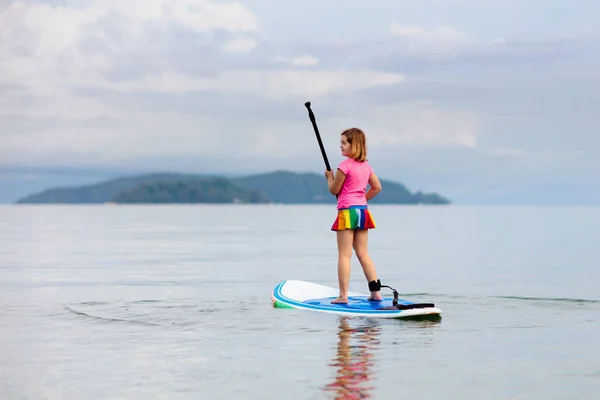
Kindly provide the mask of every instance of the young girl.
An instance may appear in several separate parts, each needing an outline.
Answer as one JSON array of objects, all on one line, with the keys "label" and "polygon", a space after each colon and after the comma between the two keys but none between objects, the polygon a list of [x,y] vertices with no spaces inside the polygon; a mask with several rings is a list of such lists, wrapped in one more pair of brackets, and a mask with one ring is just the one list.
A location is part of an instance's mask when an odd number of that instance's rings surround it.
[{"label": "young girl", "polygon": [[[338,212],[337,217],[331,229],[337,233],[338,255],[338,276],[340,293],[338,298],[331,303],[347,303],[350,272],[350,265],[353,247],[362,267],[371,293],[369,300],[378,301],[382,299],[380,293],[381,283],[377,276],[377,272],[368,252],[368,230],[377,227],[366,203],[377,195],[382,189],[379,179],[373,171],[366,158],[367,154],[366,141],[364,132],[356,127],[344,130],[341,134],[341,154],[348,158],[340,163],[335,173],[326,169],[325,174],[328,181],[329,192],[338,196],[337,208]],[[370,190],[366,191],[366,184],[370,184]]]}]

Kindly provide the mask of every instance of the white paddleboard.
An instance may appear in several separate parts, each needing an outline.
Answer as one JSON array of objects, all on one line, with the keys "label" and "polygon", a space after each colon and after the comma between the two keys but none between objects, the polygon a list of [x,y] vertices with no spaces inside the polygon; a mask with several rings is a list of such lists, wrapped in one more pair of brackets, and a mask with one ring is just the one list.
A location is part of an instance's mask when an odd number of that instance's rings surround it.
[{"label": "white paddleboard", "polygon": [[382,291],[383,301],[373,301],[367,300],[370,294],[350,292],[347,304],[334,304],[330,302],[338,297],[339,289],[309,282],[297,280],[287,280],[278,284],[273,291],[271,298],[274,307],[281,308],[290,308],[338,314],[339,315],[381,318],[399,318],[425,316],[437,316],[441,315],[441,310],[430,303],[416,303],[405,300],[397,299],[397,305],[393,304],[393,298],[385,297]]}]

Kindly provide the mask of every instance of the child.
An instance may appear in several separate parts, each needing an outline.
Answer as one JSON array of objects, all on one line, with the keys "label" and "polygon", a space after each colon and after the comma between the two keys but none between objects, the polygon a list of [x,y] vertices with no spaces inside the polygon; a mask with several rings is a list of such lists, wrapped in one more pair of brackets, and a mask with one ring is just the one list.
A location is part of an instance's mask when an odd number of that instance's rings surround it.
[{"label": "child", "polygon": [[[348,302],[348,290],[350,274],[350,264],[353,247],[362,267],[371,293],[369,300],[379,302],[382,298],[380,292],[381,285],[374,264],[369,255],[367,247],[368,239],[368,230],[377,227],[366,203],[379,193],[382,188],[379,180],[366,159],[367,154],[366,141],[364,132],[356,127],[344,130],[341,134],[341,154],[348,158],[340,163],[334,175],[333,171],[324,171],[328,182],[329,191],[338,197],[337,207],[338,215],[331,229],[337,233],[338,255],[338,263],[339,297],[331,302],[344,304]],[[370,186],[370,190],[366,191],[367,182]]]}]

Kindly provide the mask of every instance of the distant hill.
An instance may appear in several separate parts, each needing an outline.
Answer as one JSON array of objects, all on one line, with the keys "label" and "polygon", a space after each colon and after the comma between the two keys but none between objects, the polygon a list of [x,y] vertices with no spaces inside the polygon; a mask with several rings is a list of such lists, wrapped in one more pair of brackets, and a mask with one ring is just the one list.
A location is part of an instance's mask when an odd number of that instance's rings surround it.
[{"label": "distant hill", "polygon": [[267,198],[276,203],[331,203],[335,201],[335,197],[328,190],[325,177],[312,173],[297,173],[285,171],[276,171],[270,173],[260,174],[234,178],[231,180],[237,185],[246,189],[255,189],[260,191],[265,194]]},{"label": "distant hill", "polygon": [[[169,173],[157,173],[119,178],[91,185],[72,187],[55,188],[32,194],[18,200],[18,204],[47,203],[105,203],[109,202],[124,203],[199,203],[210,202],[229,203],[233,202],[252,203],[272,202],[277,203],[335,203],[335,197],[329,193],[324,176],[313,173],[299,173],[287,171],[277,171],[268,173],[229,178],[205,175]],[[370,202],[384,204],[450,204],[449,200],[435,193],[430,194],[418,192],[413,194],[402,184],[388,180],[380,179],[384,190]]]},{"label": "distant hill", "polygon": [[[248,176],[231,179],[234,183],[241,187],[249,189],[256,189],[262,192],[273,202],[284,203],[335,203],[335,196],[331,195],[327,187],[324,176],[311,173],[297,173],[286,171],[277,171],[269,173]],[[436,194],[425,194],[418,192],[414,195],[402,184],[380,178],[383,189],[370,203],[415,204],[448,204],[448,200]]]},{"label": "distant hill", "polygon": [[113,201],[116,196],[125,191],[131,190],[137,186],[145,184],[152,184],[158,182],[174,182],[179,181],[183,182],[201,179],[209,179],[209,176],[189,174],[167,173],[155,173],[150,174],[118,178],[95,184],[70,187],[55,188],[32,194],[18,200],[17,203],[103,203]]},{"label": "distant hill", "polygon": [[270,201],[260,192],[256,190],[245,190],[240,188],[227,179],[219,178],[214,179],[183,181],[161,181],[150,183],[141,184],[131,189],[123,191],[113,198],[112,202],[119,203],[266,203]]}]

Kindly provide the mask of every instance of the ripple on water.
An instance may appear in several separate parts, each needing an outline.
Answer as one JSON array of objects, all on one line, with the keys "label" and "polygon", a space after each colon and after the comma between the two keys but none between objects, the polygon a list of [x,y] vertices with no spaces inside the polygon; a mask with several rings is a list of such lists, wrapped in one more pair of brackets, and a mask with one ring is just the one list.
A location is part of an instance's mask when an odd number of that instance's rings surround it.
[{"label": "ripple on water", "polygon": [[192,302],[192,299],[174,300],[143,299],[134,301],[114,302],[107,302],[87,301],[65,304],[64,308],[72,314],[102,323],[117,323],[142,325],[177,328],[183,328],[205,324],[212,319],[211,316],[225,310],[226,306],[219,306],[219,302]]}]

